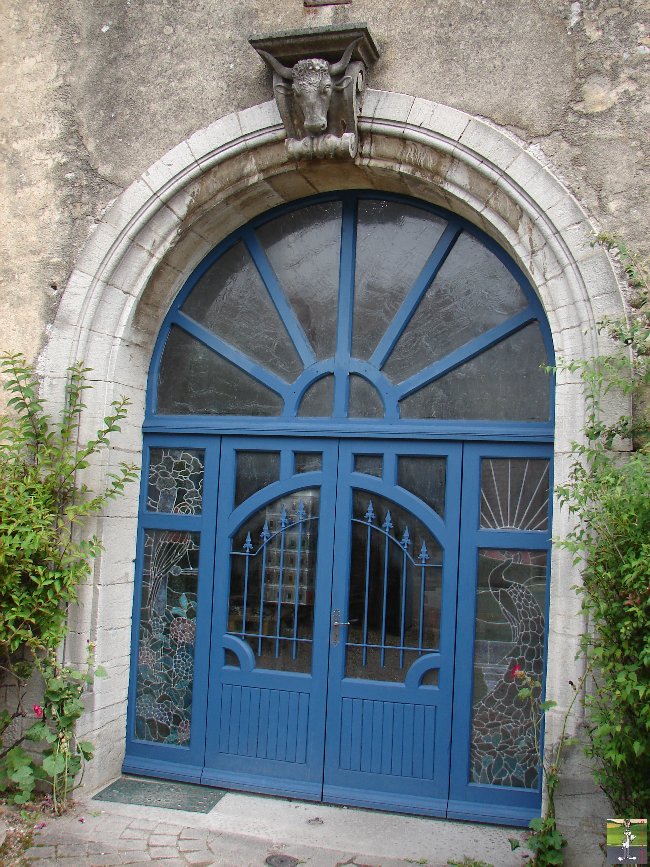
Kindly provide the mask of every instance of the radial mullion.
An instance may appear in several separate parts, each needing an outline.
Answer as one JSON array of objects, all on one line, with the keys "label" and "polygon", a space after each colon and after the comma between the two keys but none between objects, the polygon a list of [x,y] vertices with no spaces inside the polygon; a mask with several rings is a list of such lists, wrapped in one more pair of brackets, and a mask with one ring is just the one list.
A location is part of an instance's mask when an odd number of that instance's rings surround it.
[{"label": "radial mullion", "polygon": [[253,230],[249,229],[243,232],[243,240],[276,309],[303,364],[306,367],[314,363],[316,359],[314,352],[305,334],[303,329],[285,295],[283,290],[263,248]]},{"label": "radial mullion", "polygon": [[368,362],[381,370],[397,342],[413,316],[423,296],[441,268],[452,249],[463,228],[453,222],[447,227],[438,241],[416,280],[387,329]]},{"label": "radial mullion", "polygon": [[180,311],[177,311],[172,322],[229,362],[284,398],[286,398],[289,389],[288,384],[266,368],[250,358]]},{"label": "radial mullion", "polygon": [[466,362],[510,336],[537,318],[538,314],[531,307],[527,308],[499,325],[489,330],[418,372],[398,385],[396,390],[399,401],[426,385],[440,378]]},{"label": "radial mullion", "polygon": [[356,200],[348,199],[344,204],[342,213],[341,232],[341,246],[337,322],[337,338],[334,368],[335,381],[334,396],[334,416],[340,418],[347,416],[349,395],[349,372],[352,338],[356,245]]}]

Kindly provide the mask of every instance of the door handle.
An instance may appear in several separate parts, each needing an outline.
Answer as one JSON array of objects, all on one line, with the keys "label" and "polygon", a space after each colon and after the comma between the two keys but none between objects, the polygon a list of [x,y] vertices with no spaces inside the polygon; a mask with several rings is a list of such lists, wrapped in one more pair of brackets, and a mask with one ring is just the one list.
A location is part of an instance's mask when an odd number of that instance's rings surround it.
[{"label": "door handle", "polygon": [[339,609],[334,609],[332,613],[332,630],[331,643],[335,646],[339,644],[339,627],[346,627],[358,621],[355,620],[345,621],[340,621],[341,613]]}]

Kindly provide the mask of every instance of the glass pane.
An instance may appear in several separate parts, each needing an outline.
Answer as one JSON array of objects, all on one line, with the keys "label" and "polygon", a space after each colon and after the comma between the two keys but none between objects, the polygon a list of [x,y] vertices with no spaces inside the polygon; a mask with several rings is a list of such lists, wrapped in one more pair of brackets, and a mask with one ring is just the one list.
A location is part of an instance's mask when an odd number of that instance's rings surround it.
[{"label": "glass pane", "polygon": [[191,514],[201,514],[204,476],[204,449],[151,448],[149,470],[147,496],[147,510],[154,512],[161,512]]},{"label": "glass pane", "polygon": [[173,326],[166,342],[160,369],[157,400],[157,411],[162,414],[206,414],[276,416],[282,414],[283,402],[280,396],[215,353],[181,329]]},{"label": "glass pane", "polygon": [[549,530],[549,461],[541,459],[498,459],[490,458],[482,460],[481,483],[481,510],[480,527],[496,529]]},{"label": "glass pane", "polygon": [[446,474],[446,458],[425,456],[398,456],[398,484],[415,495],[441,516],[444,517]]},{"label": "glass pane", "polygon": [[442,551],[432,534],[419,520],[396,504],[382,497],[355,490],[353,496],[352,540],[350,570],[350,582],[347,636],[346,676],[386,681],[402,681],[411,662],[439,647]]},{"label": "glass pane", "polygon": [[243,451],[236,451],[236,478],[235,507],[253,494],[272,483],[279,480],[280,474],[280,452]]},{"label": "glass pane", "polygon": [[302,364],[270,297],[249,254],[241,241],[221,256],[199,281],[182,306],[183,311],[225,341],[260,363],[288,381],[293,381],[303,370]]},{"label": "glass pane", "polygon": [[390,201],[360,201],[358,207],[357,239],[353,321],[353,356],[364,359],[369,358],[429,257],[446,226],[446,222],[421,209]]},{"label": "glass pane", "polygon": [[383,418],[384,414],[384,408],[382,399],[374,386],[362,377],[352,374],[349,378],[350,387],[349,404],[349,416],[359,418]]},{"label": "glass pane", "polygon": [[420,682],[421,685],[432,686],[437,687],[439,682],[439,669],[429,669],[423,676]]},{"label": "glass pane", "polygon": [[189,746],[191,717],[199,551],[199,534],[175,531],[145,530],[136,694],[135,737],[144,740]]},{"label": "glass pane", "polygon": [[539,324],[533,323],[490,349],[404,399],[400,401],[401,418],[476,419],[526,421],[542,421],[549,419],[549,398],[550,378],[540,367],[548,362]]},{"label": "glass pane", "polygon": [[257,668],[310,672],[316,573],[319,502],[319,489],[306,489],[277,499],[259,511],[239,529],[233,539],[228,620],[228,631],[244,640],[251,648],[257,659]]},{"label": "glass pane", "polygon": [[477,336],[504,321],[527,306],[527,300],[518,283],[498,258],[480,242],[468,234],[463,233],[424,296],[383,369],[392,380],[398,383]]},{"label": "glass pane", "polygon": [[[474,649],[474,677],[471,754],[471,782],[484,784],[536,788],[538,781],[538,758],[534,743],[541,733],[534,731],[534,721],[538,719],[538,712],[532,713],[530,703],[519,699],[518,694],[521,684],[521,672],[539,683],[542,679],[545,624],[545,601],[547,553],[538,551],[481,549],[478,556],[478,573],[476,627]],[[539,698],[539,688],[534,693]]]},{"label": "glass pane", "polygon": [[315,471],[320,471],[322,468],[322,452],[294,452],[294,461],[295,473],[303,473]]},{"label": "glass pane", "polygon": [[304,395],[297,414],[301,417],[327,417],[331,416],[333,411],[334,379],[333,375],[328,375],[318,380],[308,388]]},{"label": "glass pane", "polygon": [[354,471],[381,478],[383,473],[383,455],[354,454]]},{"label": "glass pane", "polygon": [[311,206],[282,216],[259,228],[256,233],[295,313],[315,351],[317,358],[324,359],[335,354],[339,275],[341,220],[341,202],[330,202]]}]

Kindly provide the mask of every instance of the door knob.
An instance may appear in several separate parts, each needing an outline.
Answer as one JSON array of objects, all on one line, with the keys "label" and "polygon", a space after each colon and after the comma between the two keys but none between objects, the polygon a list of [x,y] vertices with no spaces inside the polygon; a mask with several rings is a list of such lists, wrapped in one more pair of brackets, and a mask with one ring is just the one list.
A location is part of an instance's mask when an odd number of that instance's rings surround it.
[{"label": "door knob", "polygon": [[338,645],[339,641],[339,628],[349,626],[357,620],[343,621],[340,620],[341,614],[339,609],[334,609],[332,613],[332,634],[331,641],[334,646]]}]

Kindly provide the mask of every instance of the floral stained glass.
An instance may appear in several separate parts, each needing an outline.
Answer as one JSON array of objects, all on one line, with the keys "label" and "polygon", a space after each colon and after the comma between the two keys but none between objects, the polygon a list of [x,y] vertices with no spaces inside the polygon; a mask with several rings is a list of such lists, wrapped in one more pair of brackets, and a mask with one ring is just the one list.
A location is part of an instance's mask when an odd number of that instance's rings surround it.
[{"label": "floral stained glass", "polygon": [[139,739],[170,744],[189,745],[190,734],[196,624],[197,582],[199,554],[199,534],[164,530],[145,531],[145,541],[138,653],[135,735]]},{"label": "floral stained glass", "polygon": [[147,510],[154,512],[160,512],[190,514],[201,514],[204,475],[204,449],[163,448],[151,448],[147,495]]}]

